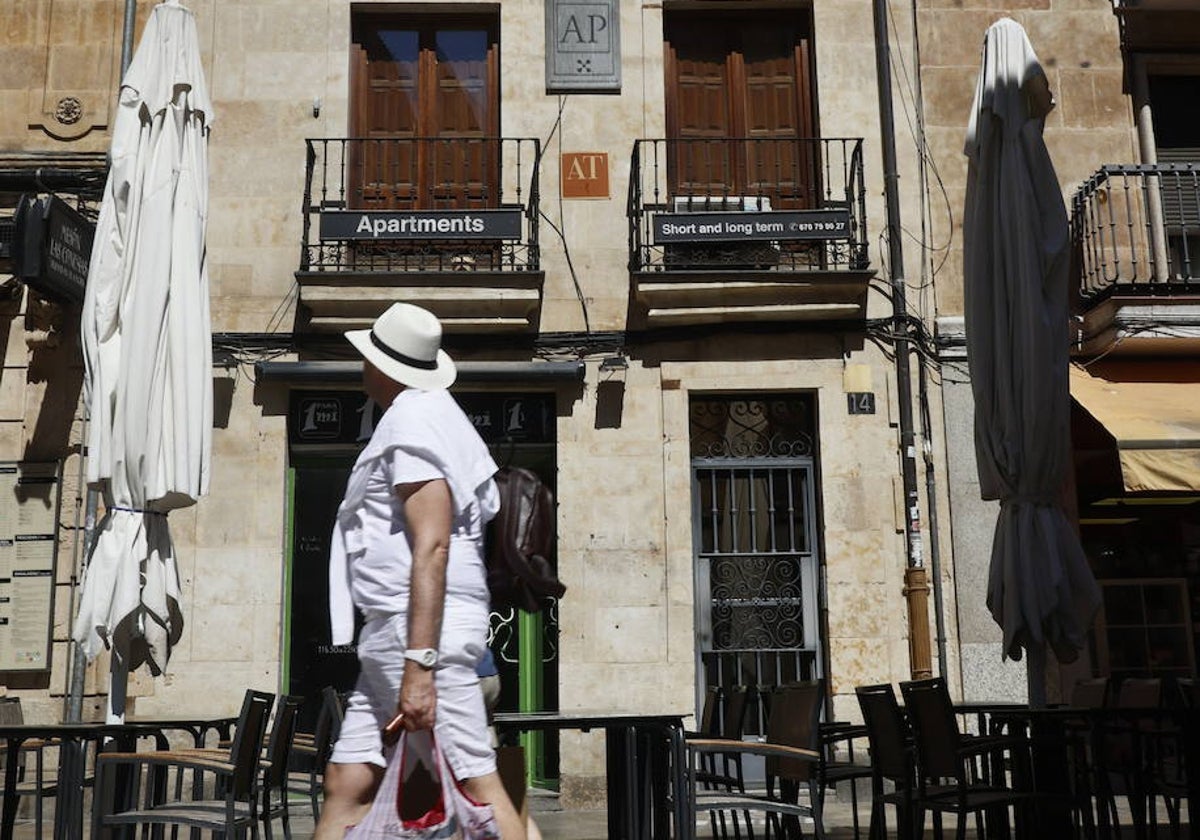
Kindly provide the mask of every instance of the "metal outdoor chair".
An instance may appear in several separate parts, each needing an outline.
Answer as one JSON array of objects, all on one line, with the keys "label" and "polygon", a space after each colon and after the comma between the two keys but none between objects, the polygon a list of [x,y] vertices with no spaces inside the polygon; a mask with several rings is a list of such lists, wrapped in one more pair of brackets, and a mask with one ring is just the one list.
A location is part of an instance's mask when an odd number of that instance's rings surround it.
[{"label": "metal outdoor chair", "polygon": [[[854,834],[857,839],[860,831],[857,809],[857,792],[854,788],[856,781],[871,777],[871,766],[853,762],[853,740],[866,734],[865,729],[843,723],[821,722],[825,697],[824,679],[788,684],[775,690],[771,705],[772,711],[767,721],[768,741],[816,751],[818,755],[817,761],[795,761],[784,758],[767,758],[765,770],[769,793],[778,782],[780,798],[798,803],[800,790],[807,787],[816,837],[821,838],[825,835],[824,810],[826,791],[837,784],[849,782],[852,787],[852,815]],[[780,828],[795,834],[799,825],[790,817],[780,819]],[[838,760],[835,749],[845,744],[850,760]]]},{"label": "metal outdoor chair", "polygon": [[1130,818],[1134,825],[1145,825],[1150,804],[1148,779],[1151,772],[1149,747],[1156,721],[1137,715],[1135,709],[1151,710],[1159,708],[1162,697],[1162,681],[1156,678],[1125,678],[1119,683],[1112,695],[1112,708],[1126,713],[1104,718],[1099,727],[1095,757],[1095,783],[1100,824],[1106,833],[1111,826],[1119,831],[1120,819],[1117,797],[1124,796],[1128,804]]},{"label": "metal outdoor chair", "polygon": [[320,708],[313,733],[297,733],[293,743],[291,768],[288,775],[288,792],[304,794],[309,798],[314,821],[319,821],[324,769],[340,732],[343,715],[342,699],[333,687],[327,686],[322,691]]},{"label": "metal outdoor chair", "polygon": [[[880,684],[856,687],[856,694],[862,713],[871,756],[872,806],[868,834],[871,840],[884,840],[887,836],[885,805],[892,804],[897,812],[897,837],[901,840],[913,840],[914,826],[923,823],[916,800],[915,761],[910,730],[891,684]],[[892,792],[885,792],[885,782],[892,784]]]},{"label": "metal outdoor chair", "polygon": [[[274,696],[264,692],[246,691],[228,760],[200,755],[195,750],[175,752],[170,750],[127,753],[101,753],[97,759],[93,836],[103,836],[106,829],[119,826],[175,825],[220,832],[230,837],[247,828],[257,839],[259,815],[259,775],[262,746]],[[193,772],[198,783],[199,774],[213,774],[216,780],[217,799],[168,800],[166,790],[167,776],[172,770],[176,773]],[[194,793],[203,789],[197,782]]]},{"label": "metal outdoor chair", "polygon": [[[38,836],[43,836],[44,798],[57,796],[58,786],[54,765],[47,774],[46,759],[47,748],[57,748],[56,743],[33,739],[25,741],[16,756],[7,756],[5,746],[0,743],[0,768],[4,768],[6,760],[18,761],[18,780],[15,786],[17,798],[34,797],[34,808],[35,830]],[[19,697],[0,697],[0,724],[19,725],[24,724],[24,716]],[[3,795],[3,774],[0,772],[0,795]],[[91,784],[89,777],[84,784]]]},{"label": "metal outdoor chair", "polygon": [[[985,826],[982,817],[987,814],[987,829],[999,829],[1001,836],[1009,836],[1008,809],[1013,807],[1019,821],[1025,821],[1032,794],[1007,783],[1002,774],[1006,759],[1028,768],[1027,756],[1021,755],[1027,745],[1022,738],[1001,736],[967,738],[960,732],[956,713],[945,682],[942,677],[899,684],[913,734],[917,772],[917,800],[919,813],[933,812],[936,836],[942,837],[941,814],[951,813],[956,815],[956,837],[960,840],[966,837],[967,815],[976,814],[977,836],[984,837]],[[986,763],[991,778],[985,779],[979,761]],[[922,815],[918,830],[923,831]]]},{"label": "metal outdoor chair", "polygon": [[[701,718],[702,732],[697,737],[719,738],[736,742],[742,740],[751,689],[744,685],[734,685],[726,692],[715,686],[707,690],[705,707]],[[695,780],[707,789],[745,792],[741,754],[736,752],[709,752],[701,756],[701,768]],[[735,839],[741,837],[743,819],[747,838],[753,838],[753,828],[749,812],[743,810],[741,819],[736,811],[728,813],[712,810],[710,820],[714,837],[728,838],[731,823]]]},{"label": "metal outdoor chair", "polygon": [[1094,770],[1099,750],[1097,735],[1099,718],[1097,712],[1111,704],[1111,684],[1106,676],[1079,681],[1071,688],[1069,707],[1080,710],[1081,715],[1064,717],[1061,722],[1067,749],[1067,759],[1070,765],[1068,776],[1070,780],[1072,805],[1077,825],[1086,837],[1094,837],[1097,823],[1094,805],[1098,789],[1094,779]]}]

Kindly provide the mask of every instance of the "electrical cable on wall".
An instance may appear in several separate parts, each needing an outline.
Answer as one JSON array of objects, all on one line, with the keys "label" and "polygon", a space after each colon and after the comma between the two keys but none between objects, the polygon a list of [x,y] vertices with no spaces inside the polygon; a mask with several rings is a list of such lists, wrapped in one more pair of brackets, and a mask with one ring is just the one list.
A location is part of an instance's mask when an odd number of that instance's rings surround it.
[{"label": "electrical cable on wall", "polygon": [[[582,312],[586,332],[591,334],[590,319],[585,297],[581,288],[571,255],[570,247],[565,234],[565,216],[561,185],[559,191],[559,218],[562,226],[556,225],[552,219],[543,211],[539,209],[539,215],[551,228],[558,236],[562,244],[568,269]],[[560,95],[556,118],[543,144],[543,148],[548,147],[557,133],[558,139],[559,161],[561,161],[562,146],[560,129],[564,110],[567,100],[567,95]]]}]

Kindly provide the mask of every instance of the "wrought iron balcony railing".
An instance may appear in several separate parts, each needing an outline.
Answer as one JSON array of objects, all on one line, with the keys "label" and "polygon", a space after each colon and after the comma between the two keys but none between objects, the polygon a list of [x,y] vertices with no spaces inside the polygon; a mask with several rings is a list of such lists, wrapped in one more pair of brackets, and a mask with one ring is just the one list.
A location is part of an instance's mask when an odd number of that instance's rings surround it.
[{"label": "wrought iron balcony railing", "polygon": [[441,137],[437,138],[332,138],[307,140],[301,270],[309,272],[532,272],[540,269],[538,241],[540,140],[532,138]]},{"label": "wrought iron balcony railing", "polygon": [[1171,295],[1200,293],[1200,163],[1171,163],[1150,165],[1106,165],[1090,177],[1075,193],[1072,203],[1071,227],[1075,254],[1075,270],[1080,300],[1089,304],[1115,293],[1134,295]]},{"label": "wrought iron balcony railing", "polygon": [[710,271],[838,272],[865,271],[869,263],[861,139],[755,138],[708,138],[700,139],[649,139],[634,141],[628,203],[631,272]]}]

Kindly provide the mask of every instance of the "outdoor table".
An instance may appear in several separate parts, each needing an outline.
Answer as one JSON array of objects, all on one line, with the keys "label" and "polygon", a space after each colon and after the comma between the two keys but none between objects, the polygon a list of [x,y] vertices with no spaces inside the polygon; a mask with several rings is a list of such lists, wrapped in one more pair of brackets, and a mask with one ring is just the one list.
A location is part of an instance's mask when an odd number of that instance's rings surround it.
[{"label": "outdoor table", "polygon": [[609,840],[667,840],[672,837],[671,824],[675,827],[674,837],[680,840],[691,840],[695,828],[689,809],[688,764],[682,719],[690,714],[648,714],[644,713],[571,711],[566,712],[498,713],[493,724],[501,735],[527,731],[572,729],[586,732],[595,729],[604,729],[606,738],[606,767]]},{"label": "outdoor table", "polygon": [[[963,703],[955,705],[958,712],[979,715],[981,730],[1003,727],[1029,739],[1032,759],[1032,779],[1027,782],[1040,796],[1038,833],[1069,835],[1072,831],[1070,811],[1071,806],[1090,809],[1090,802],[1071,803],[1075,781],[1067,773],[1073,740],[1085,748],[1074,754],[1076,761],[1083,755],[1091,755],[1085,773],[1096,776],[1097,784],[1107,784],[1104,767],[1093,764],[1105,749],[1102,740],[1106,735],[1121,734],[1129,736],[1134,755],[1145,756],[1146,743],[1178,726],[1184,766],[1189,769],[1200,767],[1200,722],[1194,714],[1164,708],[1089,708],[1066,706],[1035,708],[1017,704]],[[1100,840],[1107,840],[1119,834],[1105,809],[1098,807],[1096,831]],[[1200,802],[1200,777],[1194,772],[1187,772],[1187,794],[1189,815]],[[1146,814],[1134,810],[1132,827],[1135,840],[1145,840],[1151,832]],[[1133,801],[1145,796],[1147,780],[1141,772],[1132,774],[1129,795]],[[1188,833],[1193,840],[1200,840],[1200,820],[1189,820]]]},{"label": "outdoor table", "polygon": [[54,840],[78,840],[82,837],[84,780],[85,776],[86,750],[82,748],[86,742],[101,739],[114,739],[119,749],[129,749],[138,737],[154,737],[158,748],[164,748],[168,745],[163,731],[180,730],[190,733],[196,745],[201,747],[208,732],[215,731],[226,738],[237,717],[135,720],[118,725],[105,722],[1,725],[0,734],[6,745],[3,806],[0,818],[0,840],[12,840],[19,801],[16,789],[20,748],[28,740],[55,741],[59,749],[59,760],[53,836]]}]

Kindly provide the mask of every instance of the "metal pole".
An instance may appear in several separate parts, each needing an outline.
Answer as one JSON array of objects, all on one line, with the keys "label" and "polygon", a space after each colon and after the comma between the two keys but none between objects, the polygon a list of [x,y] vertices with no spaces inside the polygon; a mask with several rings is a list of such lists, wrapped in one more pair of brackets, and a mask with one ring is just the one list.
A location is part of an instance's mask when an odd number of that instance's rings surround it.
[{"label": "metal pole", "polygon": [[[81,721],[82,707],[87,661],[82,645],[75,641],[73,648],[65,718],[69,722]],[[137,0],[125,0],[122,36],[120,81],[122,81],[132,59],[134,33],[136,22]],[[95,487],[88,486],[86,493],[83,536],[83,567],[89,562],[94,535],[99,493]],[[86,441],[88,424],[90,420],[90,406],[85,406],[84,432],[81,459],[80,479],[81,483],[86,472],[83,465],[87,457]],[[78,585],[80,564],[76,566],[76,578],[73,587]]]},{"label": "metal pole", "polygon": [[137,6],[137,0],[125,0],[124,16],[122,38],[121,67],[121,79],[122,81],[132,59],[133,45]]},{"label": "metal pole", "polygon": [[919,376],[918,400],[921,412],[923,447],[923,453],[925,464],[926,496],[929,513],[930,572],[934,597],[935,641],[938,657],[938,673],[945,678],[948,674],[948,662],[943,590],[940,565],[939,530],[935,465],[932,452],[931,435],[932,425],[928,403],[928,363],[922,355],[918,358]]},{"label": "metal pole", "polygon": [[932,676],[932,668],[928,614],[928,584],[923,555],[913,419],[908,316],[900,221],[889,40],[887,20],[887,0],[873,0],[875,44],[886,211],[886,223],[893,313],[901,469],[903,483],[906,553],[905,593],[908,607],[910,662],[911,675],[915,680]]}]

